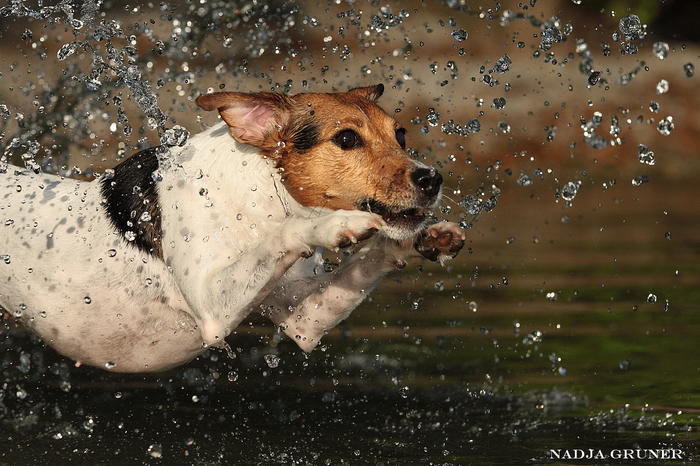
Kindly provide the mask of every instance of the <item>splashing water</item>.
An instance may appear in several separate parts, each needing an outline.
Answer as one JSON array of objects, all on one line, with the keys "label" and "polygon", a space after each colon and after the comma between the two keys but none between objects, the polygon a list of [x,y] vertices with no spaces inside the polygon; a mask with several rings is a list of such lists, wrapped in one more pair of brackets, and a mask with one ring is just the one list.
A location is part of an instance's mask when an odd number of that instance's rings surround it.
[{"label": "splashing water", "polygon": [[638,158],[641,163],[649,165],[655,165],[655,159],[654,152],[649,150],[648,147],[643,144],[638,144]]},{"label": "splashing water", "polygon": [[[12,438],[0,459],[42,450],[87,461],[88,450],[105,450],[110,462],[119,439],[119,458],[169,462],[349,463],[375,461],[391,446],[397,461],[466,462],[485,453],[489,439],[526,449],[527,437],[544,436],[521,463],[541,455],[541,446],[564,442],[546,432],[572,432],[575,441],[586,428],[591,442],[644,429],[683,441],[697,427],[686,415],[656,423],[651,412],[628,413],[629,393],[601,401],[594,385],[618,386],[605,375],[642,377],[664,343],[651,326],[643,337],[657,343],[626,355],[622,341],[639,348],[630,309],[640,316],[646,306],[661,314],[673,298],[674,310],[661,325],[670,334],[683,331],[682,311],[691,306],[675,284],[662,291],[671,278],[692,282],[692,267],[658,261],[660,279],[652,282],[642,267],[625,261],[642,229],[678,249],[676,257],[693,256],[682,244],[688,226],[673,218],[674,210],[657,204],[635,217],[633,212],[672,170],[692,172],[692,157],[681,158],[691,116],[675,99],[681,94],[692,100],[697,50],[647,27],[636,14],[615,15],[573,0],[555,12],[536,1],[473,8],[468,2],[446,0],[439,8],[347,2],[223,1],[132,3],[60,0],[40,3],[14,0],[0,9],[0,19],[18,24],[8,31],[1,80],[14,89],[0,105],[0,171],[25,169],[76,177],[115,176],[110,167],[144,147],[159,145],[160,168],[151,177],[160,183],[174,151],[217,118],[194,112],[193,98],[207,91],[329,92],[383,81],[388,91],[379,103],[406,128],[409,153],[419,161],[438,167],[445,178],[444,197],[435,219],[452,218],[469,230],[467,259],[452,261],[443,269],[422,264],[379,286],[371,301],[321,348],[307,357],[288,348],[284,339],[268,336],[251,321],[251,335],[236,334],[236,351],[224,343],[226,355],[211,349],[184,369],[152,377],[128,378],[74,367],[31,340],[12,335],[1,344],[0,419]],[[549,384],[542,375],[576,386],[586,376],[594,381],[581,390],[529,390]],[[593,218],[601,219],[592,236],[611,242],[610,251],[584,239]],[[619,288],[603,271],[612,270],[622,282],[624,267],[638,267]],[[26,316],[26,306],[0,313],[2,322]],[[0,250],[0,266],[16,265],[17,253]],[[580,417],[545,418],[557,410],[579,409]],[[612,351],[605,336],[595,332],[602,327],[619,339]],[[636,250],[641,261],[650,254],[649,239]],[[566,256],[565,265],[545,276],[558,256]],[[167,421],[166,430],[150,429],[154,417]],[[544,275],[523,286],[531,267]],[[11,228],[26,220],[2,218],[1,226]],[[100,253],[100,257],[121,259],[114,248]],[[503,314],[518,311],[517,325]],[[120,370],[107,357],[104,368]],[[87,295],[80,306],[95,308]],[[654,283],[653,293],[637,284]],[[673,353],[669,365],[684,359]],[[225,421],[228,429],[210,428]]]},{"label": "splashing water", "polygon": [[569,182],[564,185],[561,189],[560,194],[563,200],[569,202],[573,201],[577,194],[581,184],[580,180],[575,182]]},{"label": "splashing water", "polygon": [[662,60],[668,57],[669,51],[669,46],[667,43],[659,41],[660,42],[655,42],[653,45],[653,52],[655,56],[661,60]]},{"label": "splashing water", "polygon": [[660,134],[666,136],[670,135],[673,130],[675,126],[672,115],[667,117],[659,121],[657,128]]}]

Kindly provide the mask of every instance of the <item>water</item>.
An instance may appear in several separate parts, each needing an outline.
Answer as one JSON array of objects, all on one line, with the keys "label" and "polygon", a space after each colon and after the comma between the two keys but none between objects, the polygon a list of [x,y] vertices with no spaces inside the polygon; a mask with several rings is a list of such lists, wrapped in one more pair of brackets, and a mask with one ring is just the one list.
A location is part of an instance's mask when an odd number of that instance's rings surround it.
[{"label": "water", "polygon": [[[518,464],[547,461],[548,448],[680,448],[689,462],[698,461],[700,420],[698,252],[696,128],[698,102],[694,72],[698,46],[655,36],[654,26],[640,13],[601,14],[599,6],[587,7],[592,23],[577,23],[587,2],[575,0],[560,8],[524,1],[508,10],[470,9],[452,1],[428,10],[404,5],[345,4],[299,5],[289,2],[198,2],[155,6],[64,2],[41,8],[16,2],[0,11],[0,70],[5,87],[0,92],[0,171],[10,163],[71,176],[110,175],[110,167],[139,148],[162,143],[161,163],[169,163],[167,146],[180,146],[215,119],[195,112],[191,99],[208,90],[328,91],[383,81],[388,87],[380,103],[407,128],[407,144],[414,157],[439,166],[448,183],[440,215],[460,222],[470,233],[463,255],[443,268],[423,263],[394,274],[308,357],[261,319],[251,317],[221,349],[212,348],[194,362],[164,374],[124,375],[72,364],[11,323],[21,308],[4,312],[0,338],[0,464],[64,463],[265,464]],[[15,261],[12,252],[0,251],[3,262]]]},{"label": "water", "polygon": [[[3,334],[0,369],[7,384],[2,390],[2,436],[7,439],[1,460],[10,464],[72,460],[116,464],[148,462],[158,450],[168,464],[227,464],[241,462],[361,463],[377,458],[396,464],[439,462],[486,464],[544,459],[548,448],[580,446],[588,448],[676,446],[697,459],[700,421],[700,388],[696,376],[700,320],[697,311],[699,269],[693,257],[698,245],[688,240],[700,226],[692,205],[678,205],[661,225],[650,220],[664,207],[663,196],[684,197],[695,191],[690,179],[682,183],[649,183],[647,192],[633,193],[628,185],[615,187],[616,197],[639,200],[617,204],[592,188],[578,192],[570,223],[553,222],[545,231],[534,226],[561,215],[561,207],[553,203],[543,209],[535,200],[505,197],[491,216],[480,217],[480,230],[471,235],[472,254],[449,269],[412,267],[391,279],[340,328],[327,337],[324,348],[306,357],[288,340],[282,340],[260,319],[252,329],[245,324],[229,343],[240,352],[234,360],[215,348],[185,367],[162,375],[128,376],[72,366],[17,330]],[[505,236],[518,230],[517,239],[502,250]],[[412,283],[410,297],[406,295],[406,283]],[[442,281],[444,292],[433,286]]]}]

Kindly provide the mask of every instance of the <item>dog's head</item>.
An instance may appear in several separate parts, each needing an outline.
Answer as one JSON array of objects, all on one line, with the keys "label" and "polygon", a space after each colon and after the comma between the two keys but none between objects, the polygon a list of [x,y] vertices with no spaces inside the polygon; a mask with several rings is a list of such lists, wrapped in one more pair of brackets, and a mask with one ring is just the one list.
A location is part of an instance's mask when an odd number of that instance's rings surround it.
[{"label": "dog's head", "polygon": [[272,93],[238,93],[226,92],[201,95],[195,102],[205,110],[217,110],[229,127],[230,133],[238,142],[258,147],[263,155],[273,160],[282,172],[284,184],[293,197],[303,206],[350,210],[355,209],[370,211],[381,215],[388,225],[384,233],[395,239],[405,239],[417,233],[425,224],[427,211],[437,204],[441,192],[442,177],[436,170],[413,161],[405,151],[405,131],[375,103],[383,92],[385,86],[381,85],[352,89],[348,92],[331,94],[307,93],[290,96]]}]

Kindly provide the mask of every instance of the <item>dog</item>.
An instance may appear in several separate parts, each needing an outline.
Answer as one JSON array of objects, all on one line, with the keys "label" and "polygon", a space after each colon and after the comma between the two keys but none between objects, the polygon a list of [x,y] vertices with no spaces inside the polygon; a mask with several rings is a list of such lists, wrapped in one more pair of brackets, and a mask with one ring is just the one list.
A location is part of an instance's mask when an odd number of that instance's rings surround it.
[{"label": "dog", "polygon": [[[465,243],[465,232],[453,222],[430,223],[430,212],[440,202],[442,178],[436,170],[411,159],[406,152],[405,131],[375,103],[383,92],[382,84],[333,94],[305,93],[290,96],[273,93],[212,93],[199,96],[195,102],[204,111],[217,111],[224,121],[190,138],[182,147],[172,147],[167,165],[162,159],[161,146],[141,151],[89,182],[32,172],[11,166],[0,177],[2,224],[0,305],[61,354],[77,362],[119,372],[157,372],[185,364],[210,347],[227,347],[225,339],[252,311],[265,314],[304,351],[312,351],[324,334],[350,315],[387,273],[403,266],[414,255],[442,262],[455,256]],[[355,245],[355,253],[343,258],[336,269],[328,271],[321,253]]]}]

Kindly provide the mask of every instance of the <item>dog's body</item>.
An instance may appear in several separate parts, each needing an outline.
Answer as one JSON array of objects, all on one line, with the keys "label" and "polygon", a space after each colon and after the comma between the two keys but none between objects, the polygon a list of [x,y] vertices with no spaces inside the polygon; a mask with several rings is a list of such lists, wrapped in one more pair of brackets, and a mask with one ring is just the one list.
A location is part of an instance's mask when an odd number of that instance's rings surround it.
[{"label": "dog's body", "polygon": [[[224,340],[251,311],[263,311],[304,350],[312,350],[324,333],[349,315],[386,273],[399,266],[413,253],[415,232],[405,239],[392,230],[400,227],[386,223],[397,215],[390,210],[383,216],[357,209],[318,205],[308,199],[311,184],[290,184],[293,173],[280,171],[280,162],[247,139],[256,127],[246,122],[244,138],[219,107],[225,122],[191,138],[184,147],[171,149],[171,166],[158,170],[157,149],[145,150],[119,165],[113,173],[89,182],[28,173],[12,166],[0,178],[0,208],[4,221],[0,254],[7,254],[0,278],[0,304],[61,353],[80,362],[120,372],[160,371],[185,363],[208,347],[225,345]],[[441,259],[456,254],[465,238],[456,225],[443,223],[433,226],[429,234],[420,226],[426,247]],[[332,249],[365,239],[356,252],[331,273],[324,270],[321,249]],[[266,105],[256,103],[237,123]],[[421,220],[403,219],[417,228]],[[327,198],[343,197],[324,189]],[[299,196],[289,189],[307,189]],[[377,230],[385,232],[368,239]]]}]

